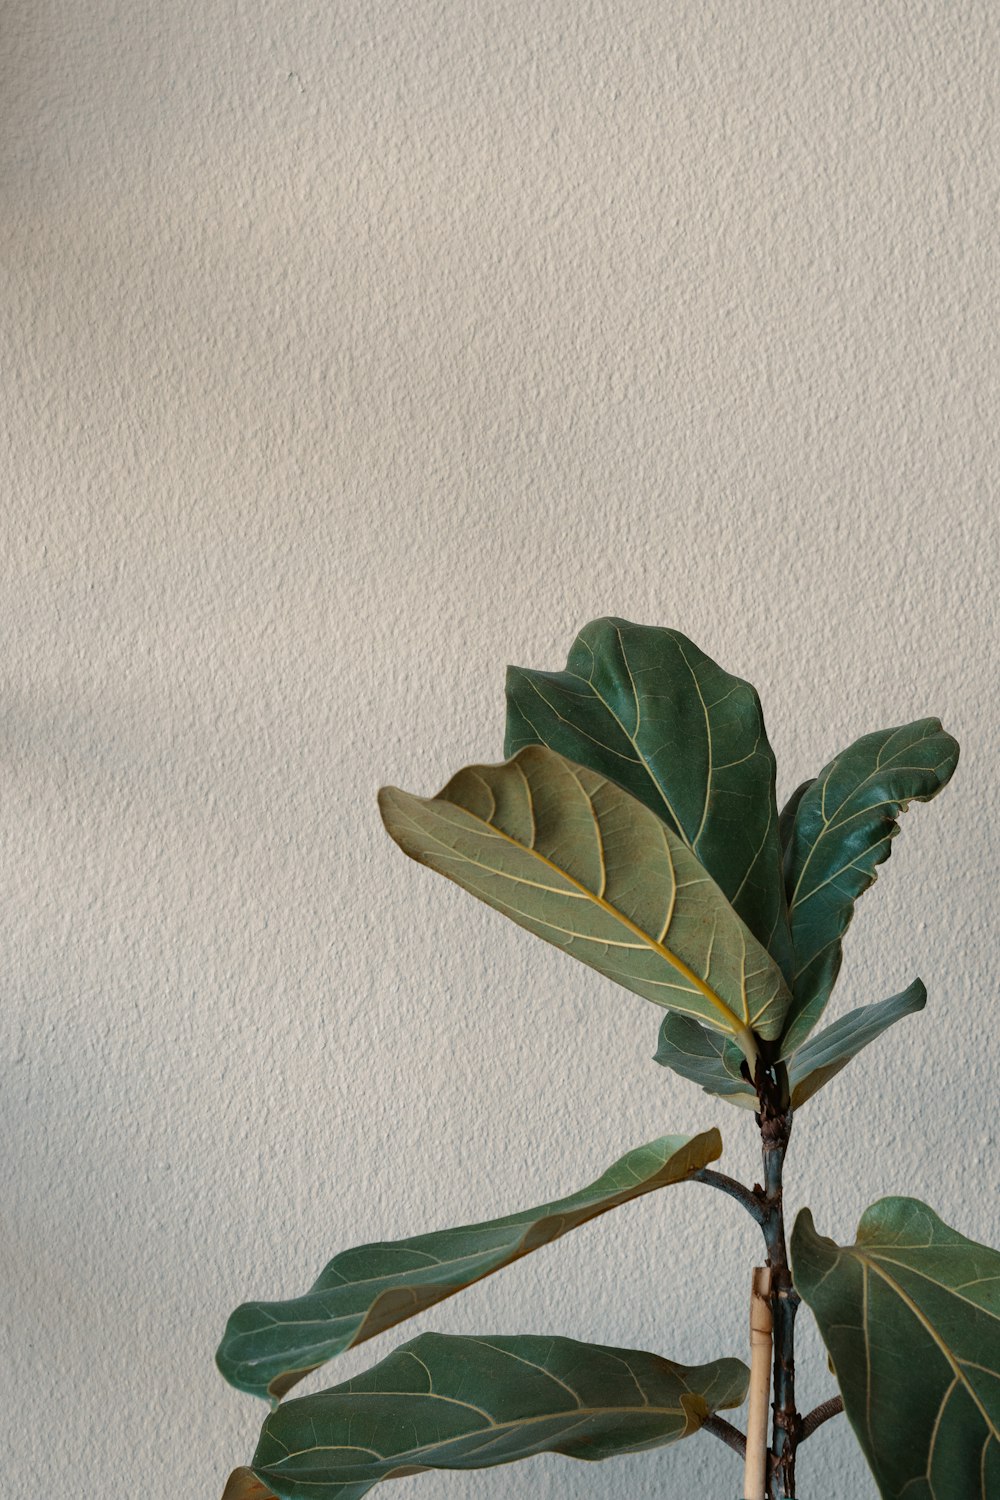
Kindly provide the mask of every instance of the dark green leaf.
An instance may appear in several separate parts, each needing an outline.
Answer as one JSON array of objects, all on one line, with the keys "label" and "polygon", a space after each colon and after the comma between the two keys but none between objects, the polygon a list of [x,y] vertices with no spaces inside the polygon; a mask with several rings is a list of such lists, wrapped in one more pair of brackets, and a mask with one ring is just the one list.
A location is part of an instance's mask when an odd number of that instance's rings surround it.
[{"label": "dark green leaf", "polygon": [[913,1198],[886,1198],[871,1206],[861,1218],[856,1244],[843,1248],[816,1233],[809,1210],[800,1212],[791,1241],[795,1286],[815,1314],[843,1394],[846,1411],[877,1482],[883,1500],[995,1500],[1000,1493],[1000,1254],[951,1230],[931,1209]]},{"label": "dark green leaf", "polygon": [[589,1186],[571,1196],[492,1221],[420,1235],[393,1243],[374,1243],[337,1254],[307,1294],[287,1302],[246,1303],[231,1315],[216,1357],[221,1372],[231,1384],[249,1393],[276,1400],[321,1363],[431,1306],[624,1202],[684,1179],[720,1156],[723,1148],[717,1129],[693,1137],[667,1136],[627,1153]]},{"label": "dark green leaf", "polygon": [[758,1104],[757,1096],[741,1073],[742,1053],[731,1040],[708,1030],[689,1017],[668,1012],[661,1024],[657,1049],[654,1060],[702,1087],[705,1092],[722,1097],[743,1108],[756,1109]]},{"label": "dark green leaf", "polygon": [[926,1002],[926,988],[918,978],[904,991],[881,1002],[854,1010],[811,1038],[793,1055],[788,1065],[793,1108],[798,1108],[842,1070],[852,1058],[902,1017],[923,1009]]},{"label": "dark green leaf", "polygon": [[757,1055],[753,1032],[769,1040],[779,1036],[790,997],[779,968],[750,933],[686,845],[650,810],[619,786],[541,746],[529,746],[502,765],[471,767],[459,772],[435,798],[422,799],[389,787],[379,793],[385,827],[407,854],[453,880],[530,931],[570,953],[627,988],[660,1005],[692,1015],[737,1040],[752,1064]]},{"label": "dark green leaf", "polygon": [[369,1371],[331,1390],[287,1402],[266,1419],[251,1468],[280,1500],[358,1500],[381,1480],[429,1470],[479,1470],[544,1452],[556,1452],[591,1461],[666,1445],[696,1432],[711,1413],[743,1402],[749,1375],[741,1360],[727,1359],[688,1369],[649,1353],[586,1344],[563,1338],[525,1336],[477,1338],[426,1334],[402,1346]]},{"label": "dark green leaf", "polygon": [[931,718],[864,736],[835,758],[803,793],[795,811],[793,830],[785,852],[785,877],[795,958],[792,1004],[785,1028],[783,1051],[789,1057],[804,1040],[823,1011],[840,968],[843,936],[853,914],[854,902],[876,879],[876,866],[889,856],[899,814],[911,800],[929,801],[947,782],[957,764],[958,745],[936,719]]},{"label": "dark green leaf", "polygon": [[790,975],[791,959],[778,839],[774,757],[766,736],[758,695],[752,685],[722,670],[681,632],[609,618],[590,622],[575,639],[563,672],[540,672],[511,666],[508,672],[506,755],[539,742],[621,785],[654,812],[689,846],[757,939]]},{"label": "dark green leaf", "polygon": [[815,778],[809,778],[798,786],[781,810],[779,817],[779,841],[783,859],[793,834],[795,818],[798,806],[806,792],[815,784]]}]

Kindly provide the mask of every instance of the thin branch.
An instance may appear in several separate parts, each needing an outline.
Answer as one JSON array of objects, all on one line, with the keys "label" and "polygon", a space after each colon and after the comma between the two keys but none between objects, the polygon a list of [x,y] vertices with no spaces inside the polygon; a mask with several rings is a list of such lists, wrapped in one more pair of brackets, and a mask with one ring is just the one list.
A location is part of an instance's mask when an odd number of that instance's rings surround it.
[{"label": "thin branch", "polygon": [[713,1434],[737,1452],[741,1458],[745,1456],[746,1439],[739,1430],[723,1418],[714,1414],[708,1417],[702,1425],[702,1430]]},{"label": "thin branch", "polygon": [[764,1211],[755,1193],[733,1178],[708,1168],[703,1168],[692,1174],[692,1179],[714,1187],[737,1200],[760,1226],[764,1220]]},{"label": "thin branch", "polygon": [[803,1441],[810,1436],[824,1423],[844,1410],[842,1397],[838,1395],[819,1405],[803,1418],[800,1432],[799,1441]]}]

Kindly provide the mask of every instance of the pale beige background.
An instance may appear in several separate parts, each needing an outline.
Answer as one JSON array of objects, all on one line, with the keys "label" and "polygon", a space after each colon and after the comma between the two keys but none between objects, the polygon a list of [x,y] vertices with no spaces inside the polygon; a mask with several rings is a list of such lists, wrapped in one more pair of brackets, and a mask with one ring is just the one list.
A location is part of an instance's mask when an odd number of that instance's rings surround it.
[{"label": "pale beige background", "polygon": [[[785,793],[857,733],[933,711],[964,743],[957,780],[937,804],[911,810],[894,857],[851,931],[838,1011],[925,978],[931,1001],[805,1111],[794,1134],[790,1197],[813,1204],[820,1229],[849,1237],[862,1207],[883,1192],[916,1190],[967,1233],[1000,1242],[996,1184],[996,529],[998,390],[998,9],[992,2],[724,4],[654,0],[351,0],[312,6],[281,0],[9,0],[2,13],[3,458],[2,1067],[4,1494],[217,1499],[229,1465],[248,1457],[264,1407],[225,1388],[211,1361],[227,1312],[244,1296],[297,1292],[346,1244],[502,1212],[583,1184],[630,1144],[719,1121],[731,1171],[754,1172],[750,1121],[652,1065],[658,1015],[403,859],[380,830],[373,793],[382,780],[429,792],[464,760],[500,756],[504,663],[559,667],[576,628],[602,612],[677,626],[761,688]],[[556,1332],[699,1358],[741,1350],[755,1230],[728,1201],[693,1186],[617,1213],[418,1321],[421,1329]],[[736,1496],[739,1476],[728,1450],[702,1436],[665,1454],[594,1468],[552,1458],[480,1477],[431,1475],[398,1483],[397,1498]],[[802,1497],[871,1500],[873,1489],[841,1423],[804,1450]],[[807,1336],[801,1387],[809,1404],[830,1391],[824,1362]],[[393,1334],[339,1364],[340,1379],[392,1348]]]}]

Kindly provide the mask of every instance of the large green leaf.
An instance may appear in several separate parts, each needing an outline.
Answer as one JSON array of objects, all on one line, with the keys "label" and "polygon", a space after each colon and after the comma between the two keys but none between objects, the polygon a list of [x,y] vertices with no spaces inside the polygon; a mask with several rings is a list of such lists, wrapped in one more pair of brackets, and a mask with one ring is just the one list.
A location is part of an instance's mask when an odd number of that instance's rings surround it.
[{"label": "large green leaf", "polygon": [[798,1108],[835,1076],[862,1050],[902,1017],[924,1009],[927,990],[918,978],[904,991],[881,1002],[854,1010],[809,1039],[793,1056],[788,1065],[793,1108]]},{"label": "large green leaf", "polygon": [[702,1087],[705,1092],[718,1096],[737,1106],[757,1110],[759,1098],[741,1073],[742,1054],[729,1038],[708,1030],[690,1017],[668,1012],[661,1024],[654,1060]]},{"label": "large green leaf", "polygon": [[909,1198],[885,1198],[869,1208],[861,1218],[856,1244],[843,1248],[816,1233],[809,1210],[799,1213],[791,1243],[795,1285],[816,1316],[842,1391],[846,1411],[885,1500],[995,1500],[1000,1493],[1000,1253],[957,1234],[923,1203]]},{"label": "large green leaf", "polygon": [[778,838],[774,756],[767,739],[758,694],[750,684],[724,671],[680,632],[605,617],[587,624],[573,643],[564,672],[542,672],[513,667],[508,670],[506,755],[512,755],[528,744],[541,743],[617,782],[668,823],[698,857],[750,930],[790,976],[792,967]]},{"label": "large green leaf", "polygon": [[432,1469],[478,1470],[548,1451],[592,1461],[666,1445],[696,1432],[712,1412],[742,1403],[750,1373],[741,1361],[729,1358],[689,1369],[645,1352],[591,1345],[564,1338],[526,1336],[477,1338],[425,1334],[396,1350],[371,1370],[333,1389],[285,1403],[266,1419],[250,1469],[281,1500],[357,1500],[382,1480]]},{"label": "large green leaf", "polygon": [[853,915],[854,902],[876,879],[876,865],[888,858],[898,827],[897,818],[911,800],[928,801],[948,782],[958,760],[958,745],[935,718],[930,718],[862,737],[828,764],[813,784],[799,790],[791,834],[785,852],[785,878],[795,959],[792,1006],[785,1026],[784,1055],[792,1054],[815,1025],[827,1002],[842,962],[842,939]]},{"label": "large green leaf", "polygon": [[721,1155],[722,1143],[717,1129],[693,1137],[667,1136],[627,1153],[591,1185],[568,1197],[492,1221],[424,1234],[393,1243],[369,1244],[340,1253],[328,1264],[309,1292],[290,1301],[244,1304],[231,1315],[216,1357],[223,1376],[238,1389],[275,1400],[321,1363],[431,1306],[626,1201],[683,1180]]},{"label": "large green leaf", "polygon": [[469,767],[459,772],[436,797],[424,799],[389,787],[378,798],[386,828],[407,854],[453,880],[524,927],[653,1002],[692,1015],[737,1040],[752,1063],[757,1057],[752,1030],[769,1040],[779,1035],[790,998],[779,968],[753,937],[686,845],[645,805],[603,776],[576,765],[544,746],[529,746],[503,765]]}]

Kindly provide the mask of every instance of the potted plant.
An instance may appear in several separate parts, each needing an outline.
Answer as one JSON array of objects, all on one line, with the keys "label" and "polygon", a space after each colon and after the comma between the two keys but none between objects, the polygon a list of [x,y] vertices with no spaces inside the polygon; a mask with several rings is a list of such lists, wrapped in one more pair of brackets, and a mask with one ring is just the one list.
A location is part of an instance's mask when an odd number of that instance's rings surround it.
[{"label": "potted plant", "polygon": [[[754,1118],[762,1151],[761,1182],[745,1185],[718,1171],[720,1132],[666,1136],[625,1153],[596,1181],[567,1197],[492,1221],[339,1252],[307,1293],[287,1302],[247,1303],[232,1313],[216,1359],[228,1381],[273,1403],[250,1464],[231,1474],[225,1500],[355,1500],[382,1480],[429,1469],[474,1470],[548,1451],[590,1461],[664,1446],[702,1432],[740,1455],[745,1500],[797,1495],[799,1453],[819,1424],[845,1411],[885,1500],[986,1500],[1000,1496],[1000,1253],[967,1239],[916,1198],[883,1198],[863,1214],[854,1243],[838,1244],[818,1233],[806,1208],[786,1234],[783,1173],[795,1115],[862,1049],[927,999],[921,981],[818,1029],[841,965],[842,943],[858,897],[874,882],[908,802],[933,798],[954,772],[959,748],[935,718],[865,734],[802,784],[778,815],[774,763],[755,689],[720,668],[680,632],[600,618],[579,633],[563,672],[509,670],[505,762],[465,768],[429,799],[387,788],[379,797],[385,827],[406,853],[664,1011],[655,1061]],[[531,1335],[467,1337],[422,1333],[349,1382],[279,1405],[294,1383],[323,1363],[625,1202],[690,1179],[727,1194],[760,1225],[765,1253],[751,1280],[750,1366],[733,1356],[685,1367],[660,1354]],[[839,1390],[813,1412],[800,1412],[795,1393],[795,1324],[802,1302],[816,1318]],[[743,1430],[724,1415],[748,1401]],[[817,1478],[801,1495],[831,1493]]]}]

